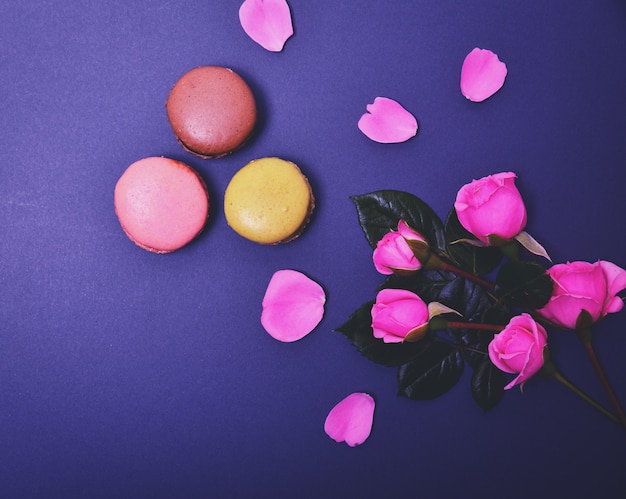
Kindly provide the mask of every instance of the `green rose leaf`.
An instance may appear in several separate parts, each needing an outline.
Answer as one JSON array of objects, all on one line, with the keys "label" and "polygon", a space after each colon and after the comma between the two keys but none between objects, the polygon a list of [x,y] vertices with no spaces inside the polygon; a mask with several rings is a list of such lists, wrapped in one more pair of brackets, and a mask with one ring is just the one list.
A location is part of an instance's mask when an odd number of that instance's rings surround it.
[{"label": "green rose leaf", "polygon": [[504,394],[504,387],[506,383],[505,373],[498,369],[487,357],[484,362],[477,367],[474,372],[471,379],[471,391],[474,399],[482,409],[487,410],[491,409],[500,401]]},{"label": "green rose leaf", "polygon": [[365,304],[353,314],[352,314],[347,322],[335,330],[346,336],[360,353],[373,362],[387,366],[395,367],[403,364],[414,358],[421,352],[427,348],[432,340],[426,339],[417,342],[387,343],[373,336],[371,310],[374,302],[370,302]]},{"label": "green rose leaf", "polygon": [[463,372],[464,362],[459,350],[448,344],[434,341],[430,346],[413,360],[399,367],[398,372],[398,393],[412,400],[431,400],[449,391],[459,380]]},{"label": "green rose leaf", "polygon": [[488,246],[477,246],[463,241],[474,240],[477,238],[466,230],[460,223],[455,209],[452,209],[447,218],[445,226],[445,235],[447,246],[447,253],[454,263],[464,270],[475,275],[484,275],[495,269],[501,261],[503,256],[499,248]]},{"label": "green rose leaf", "polygon": [[446,244],[442,221],[428,204],[412,194],[401,191],[391,190],[382,190],[367,194],[351,196],[350,198],[355,204],[360,224],[370,245],[374,249],[383,236],[393,230],[397,230],[398,223],[402,218],[412,228],[424,236],[432,248],[445,251]]},{"label": "green rose leaf", "polygon": [[492,339],[495,333],[491,331],[474,330],[466,329],[460,334],[459,340],[462,346],[462,354],[464,358],[473,369],[478,369],[488,357],[488,346]]},{"label": "green rose leaf", "polygon": [[541,308],[547,304],[552,294],[554,283],[546,271],[541,265],[531,262],[510,261],[503,265],[499,271],[496,280],[496,293],[504,303],[526,309],[537,309]]},{"label": "green rose leaf", "polygon": [[[478,369],[488,358],[488,346],[496,333],[492,331],[467,329],[463,329],[458,336],[459,341],[461,345],[461,350],[464,358],[473,369]],[[510,320],[513,315],[509,309],[502,304],[488,308],[481,318],[481,322],[488,324],[497,324],[506,325]]]}]

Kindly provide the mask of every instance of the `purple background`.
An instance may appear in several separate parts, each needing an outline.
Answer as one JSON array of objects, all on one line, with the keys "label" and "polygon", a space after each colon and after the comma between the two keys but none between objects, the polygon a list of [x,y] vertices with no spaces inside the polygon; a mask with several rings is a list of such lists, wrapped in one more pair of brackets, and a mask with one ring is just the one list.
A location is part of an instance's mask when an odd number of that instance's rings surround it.
[{"label": "purple background", "polygon": [[[527,2],[477,1],[470,2],[290,0],[296,34],[281,53],[268,53],[245,35],[238,22],[239,1],[43,1],[1,2],[0,11],[0,493],[4,497],[444,497],[458,493],[470,497],[620,497],[626,490],[626,432],[555,382],[534,379],[521,391],[512,389],[495,409],[485,414],[471,399],[468,369],[456,388],[436,401],[416,402],[396,396],[395,371],[366,361],[341,334],[332,332],[361,304],[373,298],[380,281],[349,196],[385,188],[407,190],[421,197],[445,218],[459,187],[475,178],[505,170],[515,171],[529,211],[528,232],[543,243],[555,262],[605,259],[626,266],[623,195],[626,179],[626,6],[619,0]],[[113,186],[128,164],[151,154],[169,156],[194,166],[207,181],[211,196],[211,221],[204,235],[171,255],[153,255],[134,246],[121,230],[113,210]],[[260,107],[260,122],[252,143],[226,159],[204,161],[189,155],[174,141],[163,106],[171,85],[188,69],[207,64],[230,66],[250,82]],[[262,247],[241,238],[225,224],[222,193],[233,174],[251,159],[275,155],[296,162],[311,180],[318,206],[309,228],[297,241],[278,247]],[[328,293],[325,317],[314,333],[293,344],[278,343],[260,327],[261,300],[272,273],[285,267],[300,270],[318,281]],[[369,391],[377,401],[373,432],[364,445],[354,448],[333,442],[322,429],[332,405],[353,391]],[[403,144],[385,145],[369,141],[355,125],[375,96],[394,97],[419,119],[419,135]],[[476,46],[495,51],[510,70],[504,88],[482,104],[468,102],[459,91],[460,68],[465,55]],[[597,327],[596,348],[619,397],[626,405],[626,312],[612,315]],[[554,332],[549,343],[562,373],[608,407],[608,401],[573,333]]]}]

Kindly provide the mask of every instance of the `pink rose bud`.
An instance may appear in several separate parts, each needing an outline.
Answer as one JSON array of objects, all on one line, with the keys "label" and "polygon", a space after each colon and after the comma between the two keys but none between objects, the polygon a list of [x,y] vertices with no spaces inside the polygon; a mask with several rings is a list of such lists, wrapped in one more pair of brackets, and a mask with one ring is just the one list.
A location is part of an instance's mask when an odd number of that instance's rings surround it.
[{"label": "pink rose bud", "polygon": [[620,311],[624,305],[624,301],[615,295],[626,287],[626,271],[611,262],[601,260],[593,263],[579,261],[563,264],[557,264],[546,270],[555,283],[552,296],[546,306],[538,311],[542,315],[555,324],[570,329],[575,329],[577,319],[582,310],[586,310],[591,316],[594,322],[598,321],[608,314]]},{"label": "pink rose bud", "polygon": [[417,241],[421,243],[427,244],[423,236],[412,229],[401,219],[398,225],[398,231],[392,231],[386,234],[377,244],[377,246],[373,253],[373,259],[376,270],[382,274],[389,275],[393,273],[399,273],[412,272],[420,269],[423,266],[409,245],[409,241]]},{"label": "pink rose bud", "polygon": [[514,183],[516,175],[510,172],[504,172],[485,177],[465,185],[458,192],[454,206],[460,223],[467,230],[484,243],[489,244],[489,236],[496,236],[502,239],[509,240],[521,233],[527,223],[527,213],[522,197]]},{"label": "pink rose bud", "polygon": [[384,343],[400,343],[410,334],[421,328],[426,328],[429,320],[428,307],[420,297],[414,293],[403,289],[383,289],[378,293],[376,301],[371,310],[373,334],[377,338],[383,339]]},{"label": "pink rose bud", "polygon": [[504,330],[494,336],[488,347],[489,357],[493,364],[502,371],[519,375],[504,388],[507,390],[519,384],[523,384],[540,370],[544,363],[543,351],[547,344],[547,334],[544,328],[532,319],[530,315],[525,313],[512,318]]}]

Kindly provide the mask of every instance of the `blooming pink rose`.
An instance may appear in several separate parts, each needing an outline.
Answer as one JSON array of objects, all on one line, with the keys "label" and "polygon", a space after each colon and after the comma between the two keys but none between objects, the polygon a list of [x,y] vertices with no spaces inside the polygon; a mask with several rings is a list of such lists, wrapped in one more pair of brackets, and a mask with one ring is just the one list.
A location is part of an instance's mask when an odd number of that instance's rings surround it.
[{"label": "blooming pink rose", "polygon": [[547,334],[544,328],[536,322],[527,314],[522,314],[512,318],[504,330],[494,336],[488,347],[489,356],[494,365],[504,372],[518,374],[516,378],[504,388],[508,390],[516,385],[524,383],[541,369],[544,362],[543,351],[547,344]]},{"label": "blooming pink rose", "polygon": [[611,262],[601,260],[593,263],[579,261],[563,264],[557,264],[549,268],[547,272],[556,284],[549,302],[538,312],[552,322],[569,329],[575,329],[577,319],[582,310],[586,310],[595,322],[603,318],[609,313],[617,312],[623,308],[624,304],[623,300],[615,295],[620,291],[626,288],[626,271]]},{"label": "blooming pink rose", "polygon": [[485,177],[465,185],[458,192],[454,206],[461,225],[481,241],[488,244],[490,234],[506,240],[514,238],[524,229],[527,219],[526,209],[522,198],[514,182],[516,175],[510,172],[504,172]]},{"label": "blooming pink rose", "polygon": [[392,231],[388,233],[378,242],[373,254],[373,259],[376,270],[382,274],[389,275],[398,271],[415,271],[420,269],[422,265],[418,258],[414,254],[407,241],[419,241],[426,244],[424,237],[412,229],[401,219],[398,225],[398,231]]},{"label": "blooming pink rose", "polygon": [[408,334],[423,326],[427,325],[429,320],[428,307],[420,297],[414,293],[403,289],[383,289],[378,294],[371,311],[373,333],[376,338],[380,338],[386,343],[398,343],[403,341]]}]

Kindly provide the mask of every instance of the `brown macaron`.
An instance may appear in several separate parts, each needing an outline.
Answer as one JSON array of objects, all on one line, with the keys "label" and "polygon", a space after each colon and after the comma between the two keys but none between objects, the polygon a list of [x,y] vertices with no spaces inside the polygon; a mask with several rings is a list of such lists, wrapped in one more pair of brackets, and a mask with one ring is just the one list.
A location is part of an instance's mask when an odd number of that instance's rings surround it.
[{"label": "brown macaron", "polygon": [[252,133],[256,124],[257,110],[254,96],[248,84],[236,73],[230,69],[218,66],[201,66],[187,72],[173,85],[166,102],[166,109],[169,122],[178,141],[186,151],[203,158],[217,158],[225,156],[240,148],[248,139]]}]

